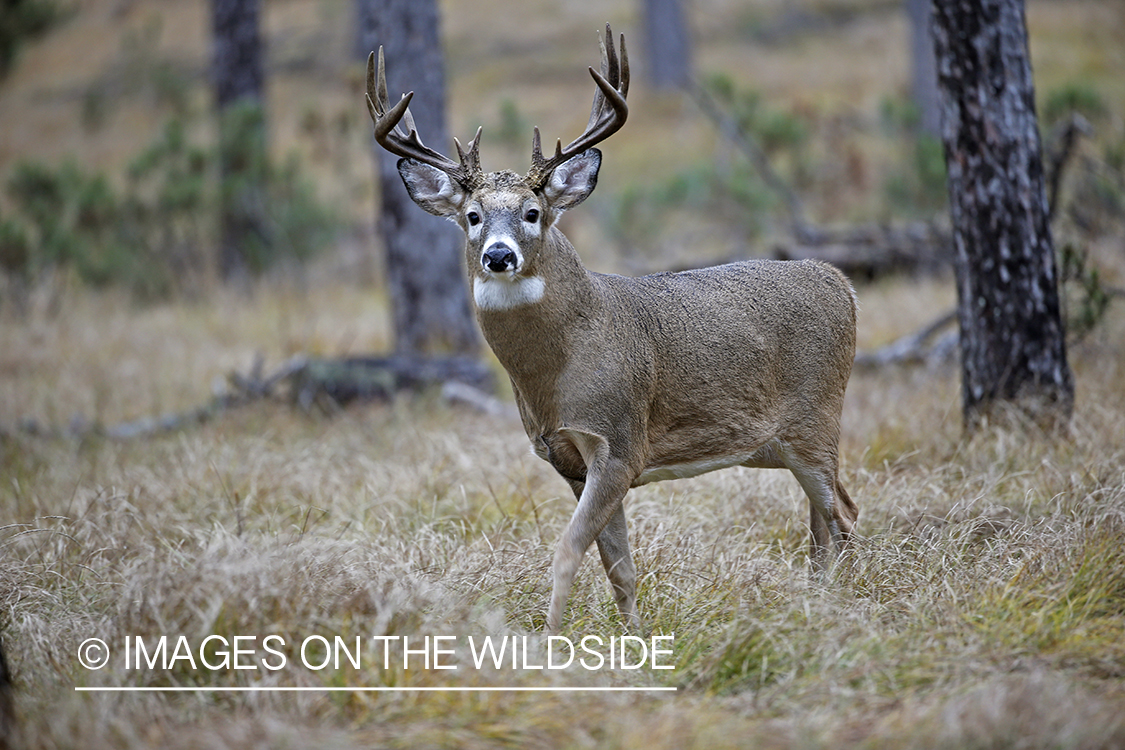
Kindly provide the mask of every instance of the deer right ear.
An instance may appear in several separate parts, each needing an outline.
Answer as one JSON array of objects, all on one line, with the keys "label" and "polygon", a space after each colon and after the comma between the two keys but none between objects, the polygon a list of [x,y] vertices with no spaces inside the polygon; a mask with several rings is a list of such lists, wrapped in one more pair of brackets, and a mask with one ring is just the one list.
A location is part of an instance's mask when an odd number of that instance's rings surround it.
[{"label": "deer right ear", "polygon": [[411,199],[428,213],[445,218],[452,218],[458,213],[465,196],[464,189],[445,172],[410,158],[401,158],[396,165]]}]

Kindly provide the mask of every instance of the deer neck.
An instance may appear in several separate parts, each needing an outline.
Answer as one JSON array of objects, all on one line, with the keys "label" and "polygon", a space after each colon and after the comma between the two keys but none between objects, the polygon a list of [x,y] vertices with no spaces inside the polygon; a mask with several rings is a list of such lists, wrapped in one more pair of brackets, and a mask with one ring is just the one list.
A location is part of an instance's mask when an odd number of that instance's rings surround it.
[{"label": "deer neck", "polygon": [[485,299],[477,290],[482,282],[479,276],[474,277],[474,296],[479,324],[487,342],[518,388],[526,392],[552,392],[558,376],[566,366],[576,346],[575,341],[597,325],[603,306],[590,276],[570,242],[555,226],[549,230],[544,244],[521,283],[540,287],[510,305],[496,304],[496,298]]}]

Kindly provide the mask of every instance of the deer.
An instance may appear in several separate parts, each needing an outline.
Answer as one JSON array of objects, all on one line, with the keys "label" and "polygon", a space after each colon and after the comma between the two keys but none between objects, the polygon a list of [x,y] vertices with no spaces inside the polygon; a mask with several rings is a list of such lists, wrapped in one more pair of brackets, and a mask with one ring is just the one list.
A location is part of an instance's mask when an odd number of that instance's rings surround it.
[{"label": "deer", "polygon": [[789,469],[808,498],[810,559],[813,572],[827,570],[830,549],[843,550],[853,533],[859,510],[839,480],[838,455],[843,400],[855,353],[857,302],[852,285],[836,267],[817,261],[748,260],[700,269],[632,277],[590,272],[558,226],[560,215],[584,202],[596,186],[602,155],[596,146],[622,128],[628,113],[629,63],[623,34],[618,55],[607,23],[600,70],[588,69],[597,87],[587,127],[576,140],[544,157],[538,127],[533,129],[531,167],[523,177],[511,171],[482,172],[479,159],[480,127],[466,149],[455,139],[457,162],[423,144],[408,108],[413,91],[389,104],[382,47],[368,57],[366,99],[377,144],[399,158],[397,169],[412,200],[428,213],[454,221],[466,234],[465,256],[475,315],[484,338],[509,377],[522,424],[533,450],[568,483],[577,504],[554,550],[545,633],[558,634],[573,583],[586,552],[595,541],[626,631],[643,629],[636,601],[636,571],[629,545],[624,499],[631,487],[736,466]]}]

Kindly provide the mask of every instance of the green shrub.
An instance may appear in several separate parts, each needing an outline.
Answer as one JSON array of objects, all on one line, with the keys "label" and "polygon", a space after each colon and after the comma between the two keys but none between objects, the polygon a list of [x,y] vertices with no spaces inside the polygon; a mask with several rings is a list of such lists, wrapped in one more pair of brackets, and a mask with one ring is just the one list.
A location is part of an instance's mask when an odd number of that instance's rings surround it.
[{"label": "green shrub", "polygon": [[192,143],[182,120],[170,120],[157,138],[135,157],[124,174],[124,187],[116,190],[106,175],[85,170],[71,159],[54,168],[38,162],[20,162],[7,180],[6,190],[19,214],[0,224],[0,266],[32,283],[51,268],[67,269],[80,281],[95,287],[114,286],[128,288],[139,301],[152,301],[186,289],[206,275],[211,266],[208,257],[215,247],[221,202],[246,196],[249,184],[260,185],[261,232],[245,248],[248,268],[257,274],[285,259],[305,260],[330,241],[339,224],[335,214],[318,199],[298,160],[292,158],[279,166],[245,148],[245,141],[224,144],[233,153],[234,163],[248,168],[223,180],[216,180],[217,151]]},{"label": "green shrub", "polygon": [[1099,270],[1089,264],[1088,252],[1068,243],[1059,252],[1059,274],[1064,320],[1069,338],[1080,341],[1102,321],[1110,305],[1110,297],[1102,282]]},{"label": "green shrub", "polygon": [[689,211],[696,214],[706,214],[711,221],[739,229],[740,234],[754,236],[760,232],[764,214],[772,206],[772,197],[756,175],[748,166],[736,163],[720,170],[711,164],[690,165],[663,180],[629,184],[617,192],[609,202],[610,207],[605,216],[607,231],[625,248],[651,247],[682,215],[676,212]]},{"label": "green shrub", "polygon": [[799,116],[769,107],[764,101],[760,93],[754,90],[739,90],[727,75],[715,75],[710,78],[705,88],[728,112],[740,130],[755,140],[766,153],[772,155],[784,151],[795,152],[807,143],[809,135],[807,126]]},{"label": "green shrub", "polygon": [[1044,98],[1042,113],[1044,123],[1050,125],[1075,111],[1090,120],[1096,120],[1108,114],[1108,109],[1103,98],[1091,85],[1080,82],[1070,82],[1048,92]]},{"label": "green shrub", "polygon": [[40,35],[62,19],[65,13],[60,5],[52,0],[4,0],[0,5],[0,78],[6,75],[13,65],[21,44],[27,39]]},{"label": "green shrub", "polygon": [[27,276],[29,260],[29,240],[23,227],[17,221],[0,219],[0,269],[7,273],[23,278]]},{"label": "green shrub", "polygon": [[930,215],[944,209],[948,198],[946,179],[946,168],[943,147],[940,140],[926,135],[920,135],[909,140],[910,156],[905,160],[909,167],[892,173],[884,182],[884,192],[887,202],[893,209],[909,214]]}]

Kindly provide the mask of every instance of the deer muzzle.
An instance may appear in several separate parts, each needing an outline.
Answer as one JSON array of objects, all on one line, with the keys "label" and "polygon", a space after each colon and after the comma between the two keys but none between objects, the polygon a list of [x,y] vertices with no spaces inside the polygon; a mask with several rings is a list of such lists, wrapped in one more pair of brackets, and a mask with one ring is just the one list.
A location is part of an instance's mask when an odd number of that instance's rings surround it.
[{"label": "deer muzzle", "polygon": [[483,267],[494,273],[501,273],[515,270],[518,265],[518,259],[514,250],[505,244],[498,242],[491,245],[482,255],[481,262]]}]

